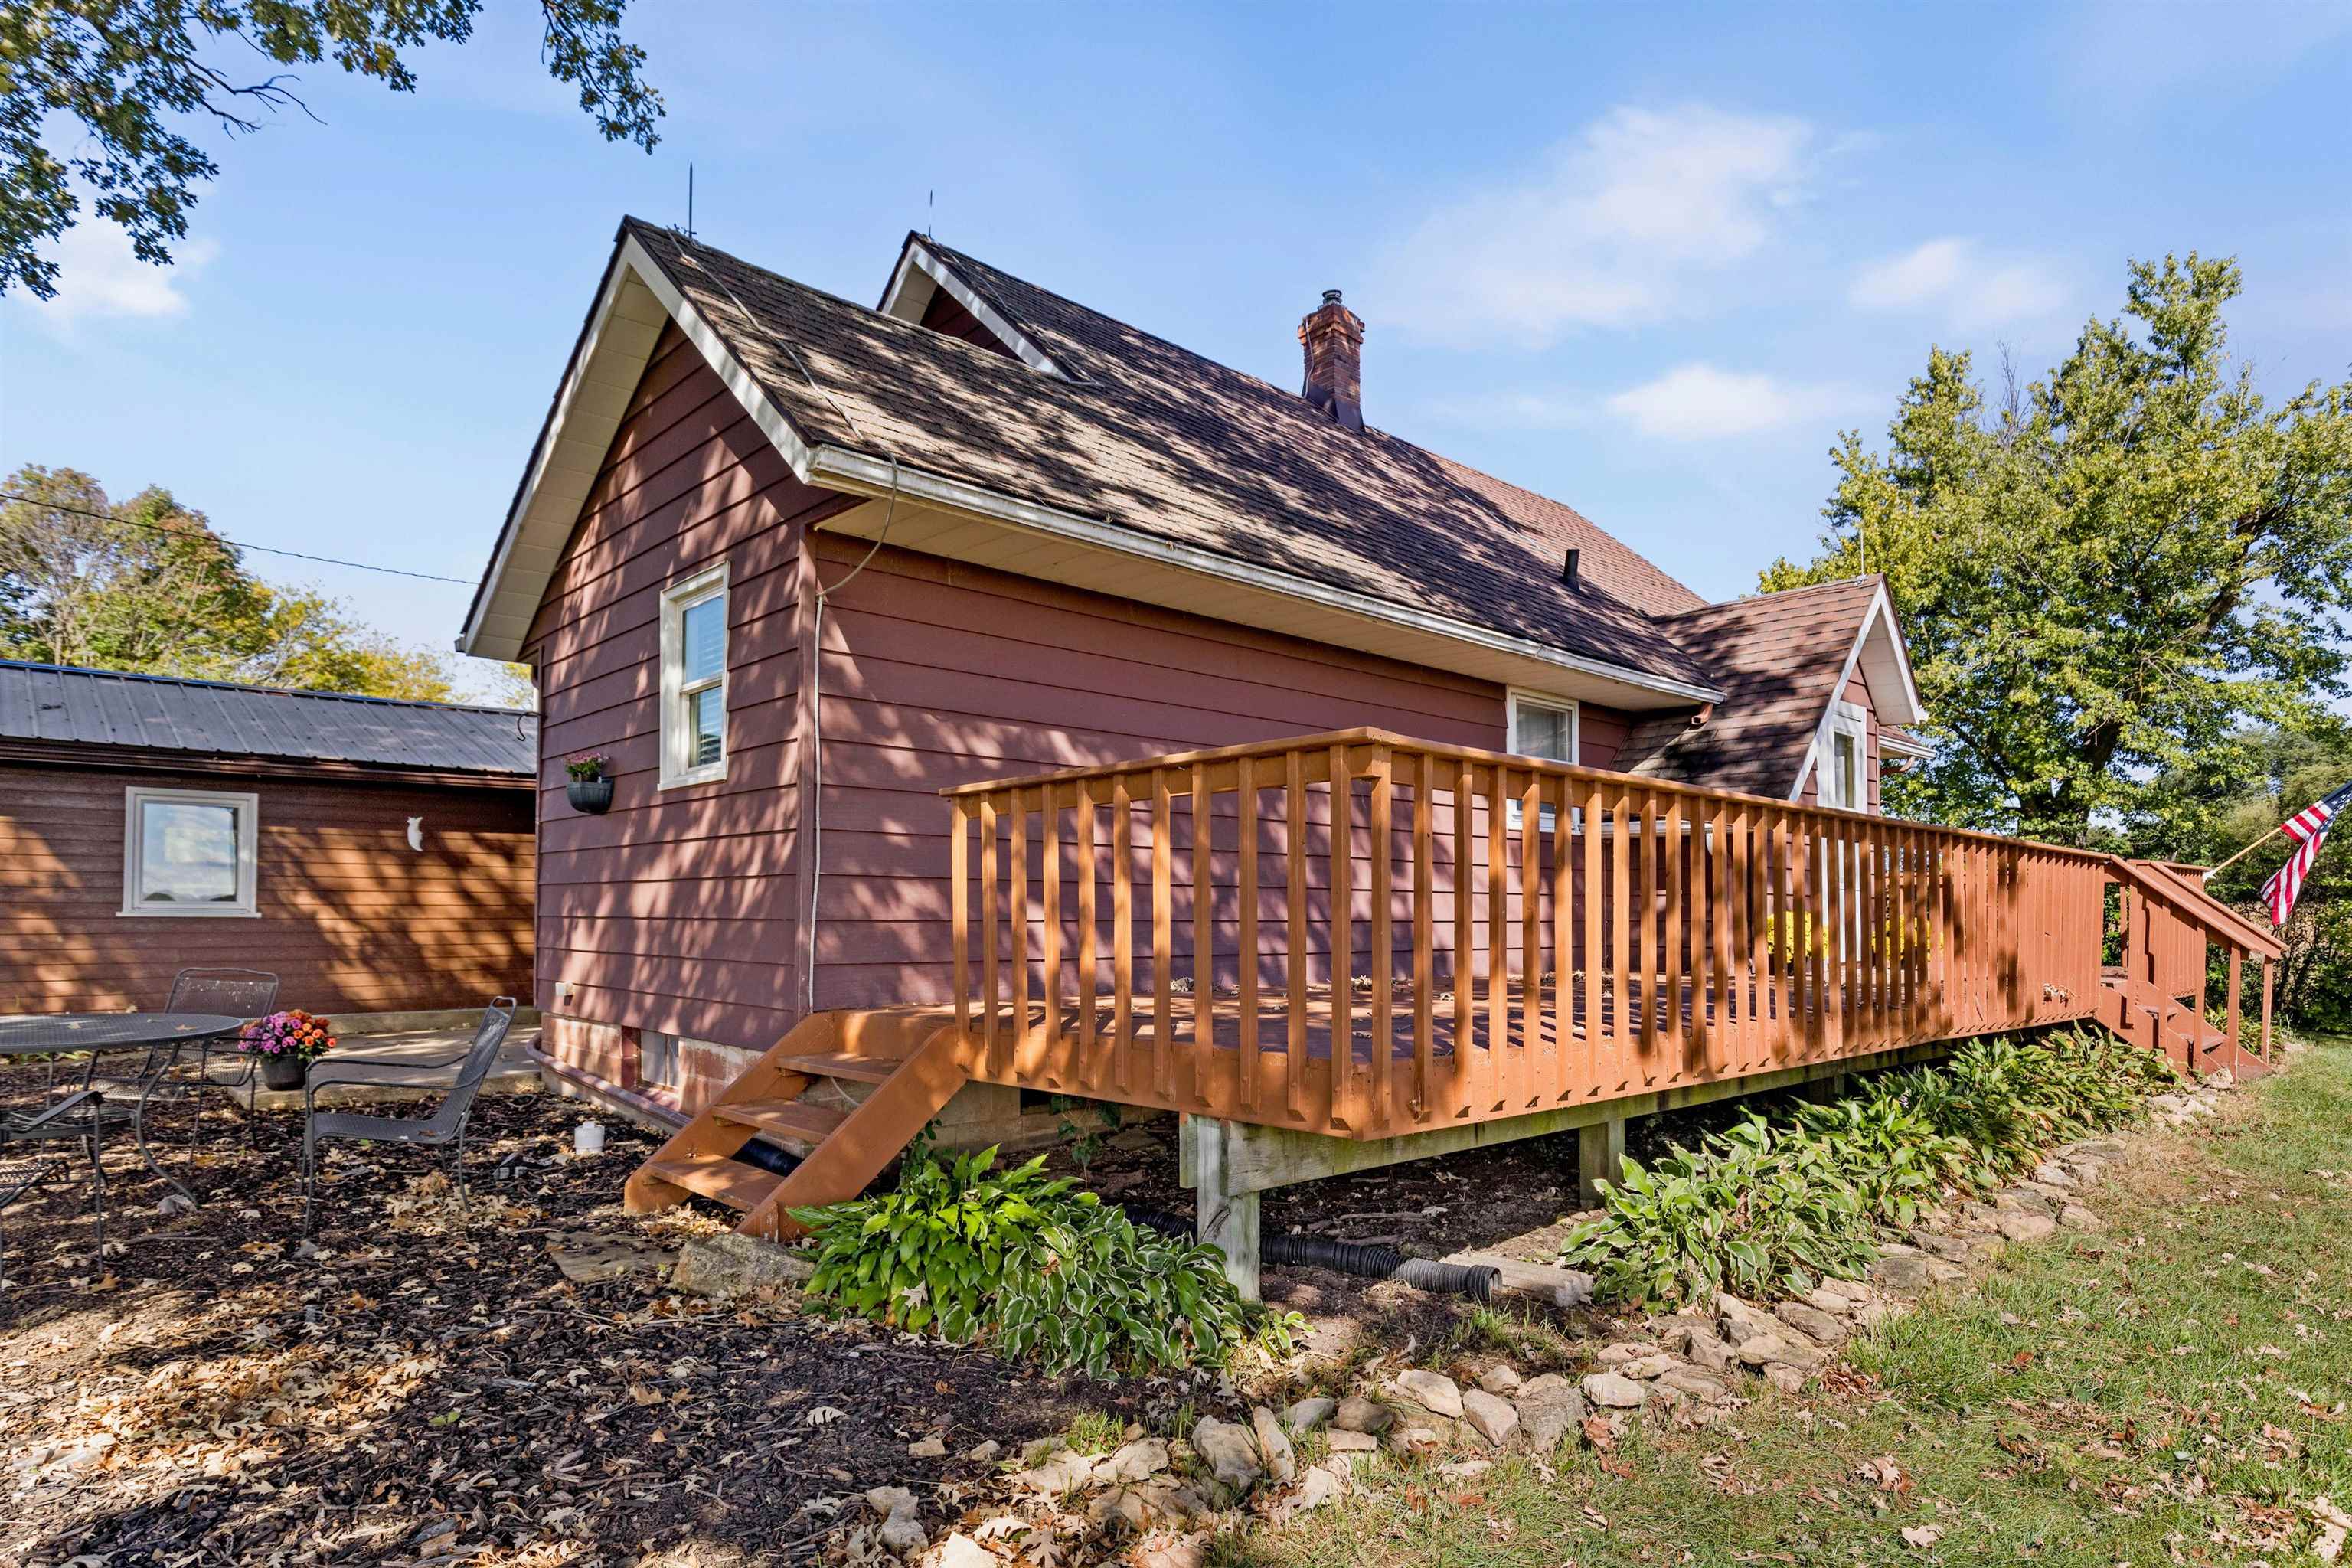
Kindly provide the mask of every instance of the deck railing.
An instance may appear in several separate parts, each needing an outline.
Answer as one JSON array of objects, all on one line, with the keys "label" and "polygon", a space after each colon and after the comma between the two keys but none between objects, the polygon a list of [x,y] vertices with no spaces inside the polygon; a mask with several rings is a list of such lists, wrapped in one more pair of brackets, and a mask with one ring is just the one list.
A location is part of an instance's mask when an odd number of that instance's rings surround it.
[{"label": "deck railing", "polygon": [[1355,730],[950,789],[954,1001],[971,1073],[985,1080],[1361,1138],[1382,1137],[2096,1013],[2109,858],[2095,854]]}]

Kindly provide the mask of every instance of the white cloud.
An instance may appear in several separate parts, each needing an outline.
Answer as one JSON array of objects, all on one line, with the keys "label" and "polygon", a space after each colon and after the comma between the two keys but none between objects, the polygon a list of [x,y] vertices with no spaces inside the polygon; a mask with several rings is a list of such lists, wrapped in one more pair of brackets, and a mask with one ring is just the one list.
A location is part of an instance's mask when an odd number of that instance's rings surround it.
[{"label": "white cloud", "polygon": [[85,318],[163,319],[184,315],[189,302],[180,288],[215,258],[218,248],[209,240],[182,241],[174,247],[175,266],[165,268],[144,263],[135,256],[130,237],[116,225],[87,215],[55,245],[51,257],[58,266],[56,294],[50,300],[35,302],[37,310],[52,323],[65,328]]},{"label": "white cloud", "polygon": [[1681,365],[1651,381],[1609,397],[1607,408],[1643,435],[1667,440],[1698,440],[1748,436],[1831,416],[1854,403],[1853,390],[1832,384],[1805,384],[1782,381],[1764,374],[1733,372],[1700,362]]},{"label": "white cloud", "polygon": [[1379,295],[1401,327],[1427,337],[1460,342],[1503,342],[1540,348],[1578,326],[1621,326],[1681,312],[1694,304],[1698,280],[1752,257],[1774,237],[1783,211],[1802,198],[1809,182],[1815,132],[1800,119],[1738,115],[1701,105],[1666,110],[1619,108],[1552,152],[1544,165],[1518,181],[1481,191],[1432,212],[1385,259]]},{"label": "white cloud", "polygon": [[1990,327],[2047,316],[2063,305],[2067,291],[2048,263],[2032,258],[2000,258],[1989,253],[1978,240],[1947,236],[1928,241],[1909,251],[1863,267],[1849,289],[1849,300],[1860,310],[1933,312],[1961,327]]}]

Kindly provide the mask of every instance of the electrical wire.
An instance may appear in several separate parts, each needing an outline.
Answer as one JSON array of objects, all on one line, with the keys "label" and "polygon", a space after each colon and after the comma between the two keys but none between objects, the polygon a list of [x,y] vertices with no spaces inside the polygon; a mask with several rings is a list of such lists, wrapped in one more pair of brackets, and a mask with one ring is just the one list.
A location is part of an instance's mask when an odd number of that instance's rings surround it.
[{"label": "electrical wire", "polygon": [[[289,557],[314,563],[410,578],[473,586],[472,580],[366,563],[230,540],[215,533],[213,538],[234,549]],[[184,531],[38,498],[10,492],[0,492],[0,501],[17,502],[101,521],[163,533],[179,533]]]}]

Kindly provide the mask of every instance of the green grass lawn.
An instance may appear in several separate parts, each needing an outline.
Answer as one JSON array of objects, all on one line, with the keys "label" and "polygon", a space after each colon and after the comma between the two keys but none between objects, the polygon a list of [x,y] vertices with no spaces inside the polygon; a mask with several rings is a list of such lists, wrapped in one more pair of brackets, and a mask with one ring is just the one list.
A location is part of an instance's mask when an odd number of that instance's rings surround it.
[{"label": "green grass lawn", "polygon": [[1797,1398],[1762,1397],[1725,1427],[1637,1436],[1612,1458],[1582,1450],[1550,1469],[1517,1456],[1468,1482],[1448,1482],[1427,1467],[1367,1468],[1348,1502],[1232,1543],[1227,1560],[1249,1564],[1538,1568],[1692,1563],[1931,1563],[2164,1564],[2314,1562],[2313,1498],[2352,1510],[2352,1041],[2332,1041],[2297,1057],[2290,1069],[2226,1099],[2220,1118],[2183,1132],[2137,1135],[2147,1152],[2112,1173],[2092,1200],[2112,1229],[2011,1250],[1981,1282],[1932,1300],[1853,1351],[1846,1367]]}]

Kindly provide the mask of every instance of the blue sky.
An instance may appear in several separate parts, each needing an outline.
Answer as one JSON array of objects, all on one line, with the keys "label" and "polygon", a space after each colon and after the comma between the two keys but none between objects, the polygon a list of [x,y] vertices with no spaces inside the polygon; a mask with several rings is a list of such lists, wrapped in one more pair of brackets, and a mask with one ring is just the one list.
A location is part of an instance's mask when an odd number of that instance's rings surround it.
[{"label": "blue sky", "polygon": [[[471,45],[424,53],[414,97],[313,68],[303,89],[323,125],[295,116],[225,148],[175,270],[142,269],[97,225],[68,239],[59,300],[0,300],[0,460],[82,467],[119,495],[162,483],[238,540],[467,578],[478,575],[623,213],[681,222],[692,159],[701,237],[816,285],[870,303],[910,226],[1235,366],[1295,386],[1297,320],[1332,286],[1367,320],[1365,405],[1372,423],[1575,505],[1713,598],[1745,592],[1773,556],[1811,548],[1840,428],[1876,435],[1932,342],[2011,354],[2031,374],[2060,358],[2084,316],[2119,309],[2126,258],[2190,249],[2240,256],[2248,278],[2232,342],[2274,395],[2352,366],[2352,5],[2243,7],[869,6],[643,4],[630,23],[670,110],[655,155],[605,143],[539,67],[530,6],[499,2]],[[253,557],[266,576],[318,583],[403,639],[447,647],[468,589]]]}]

